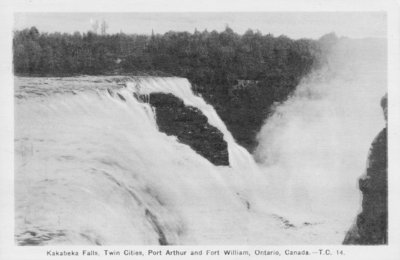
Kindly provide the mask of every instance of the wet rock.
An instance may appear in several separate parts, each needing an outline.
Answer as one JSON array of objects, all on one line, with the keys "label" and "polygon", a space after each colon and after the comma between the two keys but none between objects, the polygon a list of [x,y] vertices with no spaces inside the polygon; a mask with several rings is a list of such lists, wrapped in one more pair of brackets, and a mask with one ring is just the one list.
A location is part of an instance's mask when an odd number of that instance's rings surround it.
[{"label": "wet rock", "polygon": [[[368,163],[366,173],[359,181],[359,187],[363,195],[362,206],[362,211],[357,217],[356,222],[351,228],[344,239],[343,244],[355,244],[368,245],[387,244],[388,242],[387,226],[388,218],[388,210],[387,199],[388,195],[387,172],[387,127],[385,127],[374,140],[371,146],[368,158]],[[384,111],[385,119],[387,119],[387,97],[385,96],[382,100],[382,107]]]},{"label": "wet rock", "polygon": [[167,134],[176,136],[180,142],[188,145],[195,151],[215,165],[229,165],[229,156],[226,142],[223,138],[223,134],[215,127],[209,124],[206,116],[198,109],[194,107],[185,105],[182,100],[171,94],[157,93],[152,93],[149,100],[150,104],[156,109],[156,117],[159,130]]}]

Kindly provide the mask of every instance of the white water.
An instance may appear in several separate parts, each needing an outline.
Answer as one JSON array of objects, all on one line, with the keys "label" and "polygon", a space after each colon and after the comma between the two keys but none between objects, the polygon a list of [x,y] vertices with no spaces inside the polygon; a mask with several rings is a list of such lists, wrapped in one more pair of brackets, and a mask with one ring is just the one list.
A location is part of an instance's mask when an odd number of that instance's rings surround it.
[{"label": "white water", "polygon": [[351,222],[360,209],[361,199],[358,187],[358,178],[364,173],[368,150],[373,139],[384,126],[384,119],[379,99],[387,92],[386,73],[386,49],[384,40],[371,40],[343,40],[333,49],[329,59],[329,66],[311,74],[298,86],[293,96],[285,103],[276,107],[274,115],[267,120],[258,136],[260,144],[256,152],[256,159],[263,167],[271,184],[270,195],[297,214],[306,213],[315,216],[321,214],[344,223]]},{"label": "white water", "polygon": [[[346,76],[339,73],[321,81],[313,79],[301,87],[293,99],[277,109],[277,114],[267,122],[260,135],[261,145],[257,153],[261,166],[257,165],[249,153],[234,142],[232,136],[213,108],[200,97],[193,95],[188,81],[180,78],[77,77],[60,79],[54,78],[16,78],[15,148],[16,152],[16,239],[21,244],[155,244],[163,243],[174,244],[323,244],[340,243],[355,213],[334,219],[321,213],[324,204],[332,205],[331,210],[339,209],[342,198],[349,212],[358,208],[356,180],[363,169],[368,146],[380,127],[379,102],[381,89],[372,95],[359,93],[359,89],[371,85],[376,76],[364,79],[364,85],[359,86],[360,80],[351,78],[340,81],[345,85],[331,83]],[[198,107],[207,117],[210,123],[221,131],[228,146],[231,167],[215,166],[175,138],[158,131],[153,110],[148,104],[133,97],[133,92],[144,94],[155,92],[169,92],[180,98],[188,105]],[[333,196],[325,190],[343,189],[353,197]],[[336,100],[358,101],[347,106],[330,106]],[[326,91],[316,85],[337,87],[337,90]],[[356,145],[343,143],[344,139],[357,140]],[[364,111],[373,116],[359,117]],[[360,108],[361,99],[368,105]],[[125,88],[115,82],[126,82]],[[316,194],[329,200],[316,199]],[[295,226],[285,225],[285,219]],[[321,184],[325,191],[320,194],[320,184]],[[355,112],[348,110],[360,106]],[[124,97],[125,101],[121,100],[116,93]],[[301,206],[293,210],[295,203]]]},{"label": "white water", "polygon": [[[79,86],[89,78],[77,78],[68,82],[51,79],[32,79],[18,79],[25,90],[16,92],[22,99],[17,99],[16,114],[16,189],[17,239],[29,244],[33,240],[48,243],[159,244],[160,230],[169,244],[210,244],[259,242],[251,235],[258,230],[261,219],[250,222],[258,208],[265,208],[254,194],[258,196],[266,190],[266,181],[257,170],[253,158],[234,142],[214,110],[191,92],[187,80],[175,78],[161,79],[146,78],[130,79],[142,86],[141,93],[148,87],[157,87],[170,90],[190,104],[199,107],[209,117],[209,121],[220,129],[228,142],[232,167],[217,167],[174,138],[159,132],[155,123],[153,111],[147,103],[138,102],[132,95],[133,87],[122,88],[114,87],[113,91],[125,97],[125,103],[116,95],[112,96],[104,89],[86,89]],[[26,90],[31,88],[30,83],[42,95],[38,96]],[[55,93],[45,85],[61,88],[62,93]],[[251,210],[247,209],[251,202]]]}]

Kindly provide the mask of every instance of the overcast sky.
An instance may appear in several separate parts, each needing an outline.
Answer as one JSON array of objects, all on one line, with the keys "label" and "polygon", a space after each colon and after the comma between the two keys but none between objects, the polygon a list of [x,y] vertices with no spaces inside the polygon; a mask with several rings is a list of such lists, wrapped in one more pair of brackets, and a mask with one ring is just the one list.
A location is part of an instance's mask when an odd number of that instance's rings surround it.
[{"label": "overcast sky", "polygon": [[382,12],[287,12],[275,12],[271,13],[261,12],[257,13],[15,13],[15,30],[35,26],[42,32],[66,32],[71,33],[77,31],[86,32],[91,29],[91,20],[105,20],[109,26],[107,33],[113,33],[120,32],[129,33],[150,34],[153,29],[155,33],[164,33],[171,30],[193,32],[195,28],[201,31],[205,29],[221,31],[228,25],[236,32],[243,33],[248,29],[259,30],[264,34],[271,33],[276,36],[285,35],[295,39],[302,38],[317,38],[329,32],[335,32],[339,36],[345,36],[353,38],[376,37],[386,37],[386,15]]}]

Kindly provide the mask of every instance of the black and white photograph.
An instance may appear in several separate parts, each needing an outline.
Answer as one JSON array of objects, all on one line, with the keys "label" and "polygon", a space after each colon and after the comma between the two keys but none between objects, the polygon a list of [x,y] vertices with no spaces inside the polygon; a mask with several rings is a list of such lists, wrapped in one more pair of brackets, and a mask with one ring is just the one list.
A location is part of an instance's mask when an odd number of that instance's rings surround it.
[{"label": "black and white photograph", "polygon": [[[11,141],[12,168],[5,178],[11,191],[9,209],[12,238],[8,239],[14,250],[45,248],[42,257],[63,256],[56,247],[95,246],[94,256],[109,256],[110,251],[100,249],[109,246],[127,246],[129,250],[141,245],[167,249],[177,246],[261,246],[260,250],[233,247],[229,250],[197,250],[198,257],[224,256],[241,257],[317,255],[318,250],[304,250],[301,246],[336,246],[340,248],[370,248],[379,250],[389,248],[398,242],[398,224],[391,220],[399,214],[390,205],[398,202],[390,190],[398,180],[396,168],[388,166],[390,147],[388,129],[398,126],[397,120],[391,123],[392,109],[389,105],[399,86],[392,83],[391,60],[398,49],[392,49],[390,27],[393,16],[385,9],[358,11],[334,10],[231,10],[224,7],[208,11],[161,9],[137,11],[130,4],[127,10],[114,11],[84,8],[80,11],[53,9],[15,10],[10,16],[10,96],[12,111]],[[135,257],[151,257],[158,254],[144,250],[135,252]],[[392,254],[380,259],[395,259],[400,256]],[[346,254],[337,250],[331,253],[337,257]],[[185,252],[187,257],[196,256],[196,252]],[[79,257],[89,253],[79,250]]]}]

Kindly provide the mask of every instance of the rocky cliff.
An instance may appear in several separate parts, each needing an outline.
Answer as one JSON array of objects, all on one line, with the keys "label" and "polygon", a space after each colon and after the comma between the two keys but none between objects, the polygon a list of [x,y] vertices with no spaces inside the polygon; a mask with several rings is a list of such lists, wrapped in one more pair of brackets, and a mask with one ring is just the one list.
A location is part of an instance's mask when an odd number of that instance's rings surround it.
[{"label": "rocky cliff", "polygon": [[[371,146],[367,166],[366,173],[359,181],[359,187],[363,195],[362,204],[362,211],[357,217],[356,222],[347,234],[344,240],[343,244],[355,244],[368,245],[387,244],[388,242],[387,226],[388,218],[388,210],[387,199],[388,195],[387,172],[387,127],[385,127],[374,140]],[[382,100],[381,104],[385,115],[385,119],[387,119],[387,97],[385,96]]]},{"label": "rocky cliff", "polygon": [[155,93],[151,93],[149,100],[150,104],[156,109],[156,120],[160,131],[164,132],[168,135],[173,135],[177,137],[180,142],[188,145],[195,151],[215,165],[229,165],[229,156],[226,142],[223,138],[223,134],[215,127],[209,124],[206,116],[197,108],[190,106],[186,106],[182,100],[171,94]]}]

